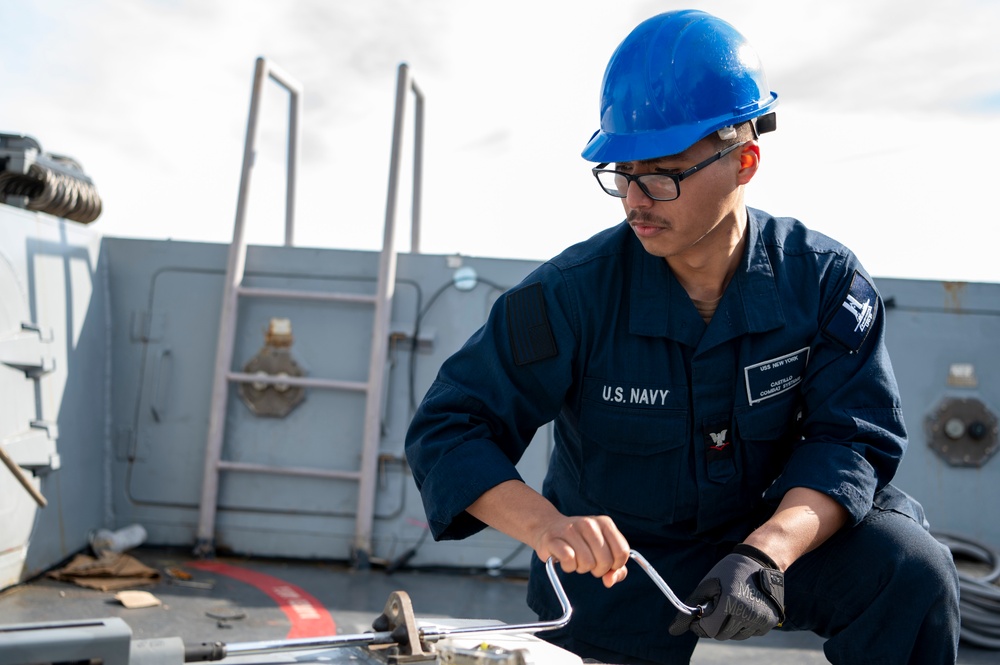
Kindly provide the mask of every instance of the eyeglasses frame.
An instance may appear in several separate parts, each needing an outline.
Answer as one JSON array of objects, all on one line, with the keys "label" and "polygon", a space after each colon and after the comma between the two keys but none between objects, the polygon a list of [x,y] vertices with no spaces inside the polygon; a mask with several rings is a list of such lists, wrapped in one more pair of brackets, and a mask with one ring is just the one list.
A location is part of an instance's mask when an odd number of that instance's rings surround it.
[{"label": "eyeglasses frame", "polygon": [[[645,173],[637,175],[611,169],[604,169],[610,163],[602,163],[591,170],[603,191],[616,198],[627,198],[628,185],[623,194],[616,188],[614,192],[608,190],[600,180],[600,173],[611,173],[625,178],[628,184],[634,181],[646,196],[655,201],[672,201],[680,197],[680,182],[715,162],[744,145],[745,141],[728,146],[702,161],[678,174],[656,173]],[[642,182],[642,178],[648,176],[665,177],[673,180],[676,191],[676,195],[670,198],[662,198],[653,196]]]}]

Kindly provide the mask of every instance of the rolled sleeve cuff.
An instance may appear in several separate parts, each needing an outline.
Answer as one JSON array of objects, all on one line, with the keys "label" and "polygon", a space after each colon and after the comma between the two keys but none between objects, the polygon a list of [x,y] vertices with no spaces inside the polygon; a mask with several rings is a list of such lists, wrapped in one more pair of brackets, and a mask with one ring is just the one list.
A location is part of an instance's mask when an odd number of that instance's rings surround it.
[{"label": "rolled sleeve cuff", "polygon": [[850,513],[850,525],[858,524],[871,508],[878,482],[874,468],[858,453],[842,444],[831,444],[814,442],[803,445],[795,451],[782,473],[764,494],[765,500],[776,505],[789,490],[796,487],[808,488],[828,495],[842,505]]},{"label": "rolled sleeve cuff", "polygon": [[480,531],[487,526],[464,511],[487,490],[509,480],[523,481],[515,466],[497,447],[495,443],[487,440],[471,440],[458,446],[436,464],[424,481],[421,492],[432,535],[437,540],[462,539]]}]

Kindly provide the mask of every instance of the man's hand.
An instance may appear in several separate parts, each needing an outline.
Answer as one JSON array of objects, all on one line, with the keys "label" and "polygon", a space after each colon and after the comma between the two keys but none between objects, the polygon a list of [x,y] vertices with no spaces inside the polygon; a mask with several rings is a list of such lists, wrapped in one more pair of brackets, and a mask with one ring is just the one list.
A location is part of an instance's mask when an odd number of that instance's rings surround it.
[{"label": "man's hand", "polygon": [[558,511],[552,503],[521,481],[510,480],[491,488],[468,507],[467,511],[481,521],[531,547],[544,563],[550,556],[557,560],[565,572],[589,573],[601,579],[607,588],[625,579],[630,551],[628,543],[609,516],[567,516]]},{"label": "man's hand", "polygon": [[545,524],[532,547],[544,562],[550,555],[558,561],[565,572],[589,573],[601,579],[607,589],[626,578],[630,551],[628,543],[609,516],[560,516]]},{"label": "man's hand", "polygon": [[670,634],[679,636],[689,629],[701,637],[709,637],[719,640],[741,640],[765,634],[784,620],[784,575],[766,554],[749,545],[741,544],[713,567],[686,602],[689,606],[708,604],[705,614],[701,618],[679,613],[669,628]]}]

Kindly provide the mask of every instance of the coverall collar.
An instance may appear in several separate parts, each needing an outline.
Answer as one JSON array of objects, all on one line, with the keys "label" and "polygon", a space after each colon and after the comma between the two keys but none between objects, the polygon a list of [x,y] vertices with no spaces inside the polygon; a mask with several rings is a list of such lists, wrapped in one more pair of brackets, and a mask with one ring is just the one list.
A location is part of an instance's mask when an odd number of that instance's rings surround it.
[{"label": "coverall collar", "polygon": [[665,260],[647,253],[637,238],[631,243],[632,271],[630,290],[630,332],[638,335],[666,337],[692,347],[708,348],[743,334],[761,332],[781,327],[785,321],[772,268],[760,230],[760,211],[748,207],[747,245],[743,259],[725,292],[707,330],[684,289],[676,279]]}]

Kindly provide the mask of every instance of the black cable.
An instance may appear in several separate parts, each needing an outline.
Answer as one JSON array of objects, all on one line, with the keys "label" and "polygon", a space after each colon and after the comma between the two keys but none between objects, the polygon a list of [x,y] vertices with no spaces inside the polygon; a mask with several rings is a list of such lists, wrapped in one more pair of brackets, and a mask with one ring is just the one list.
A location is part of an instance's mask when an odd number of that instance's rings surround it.
[{"label": "black cable", "polygon": [[406,567],[410,560],[416,555],[417,551],[426,538],[429,532],[429,528],[425,528],[415,544],[398,557],[389,562],[385,569],[386,574],[390,575],[400,569]]},{"label": "black cable", "polygon": [[[408,382],[409,392],[410,412],[414,414],[417,408],[415,382],[417,351],[422,322],[426,315],[440,296],[449,289],[456,287],[454,279],[450,279],[438,288],[428,299],[427,304],[421,308],[418,294],[418,312],[414,324],[411,342],[411,349],[409,367],[409,378]],[[476,286],[482,283],[501,293],[511,287],[500,286],[492,281],[476,276]]]},{"label": "black cable", "polygon": [[408,381],[410,413],[415,413],[417,407],[415,385],[416,359],[422,320],[433,304],[443,293],[454,285],[454,280],[449,280],[438,288],[430,297],[426,305],[421,308],[419,298],[418,301],[418,311],[414,323],[411,341],[410,357],[408,367],[409,380]]},{"label": "black cable", "polygon": [[934,533],[935,538],[949,548],[957,562],[965,560],[988,566],[989,572],[980,576],[974,575],[959,568],[958,573],[960,589],[960,638],[971,645],[988,649],[1000,649],[1000,587],[995,583],[1000,576],[1000,554],[986,545],[968,537],[943,533]]}]

